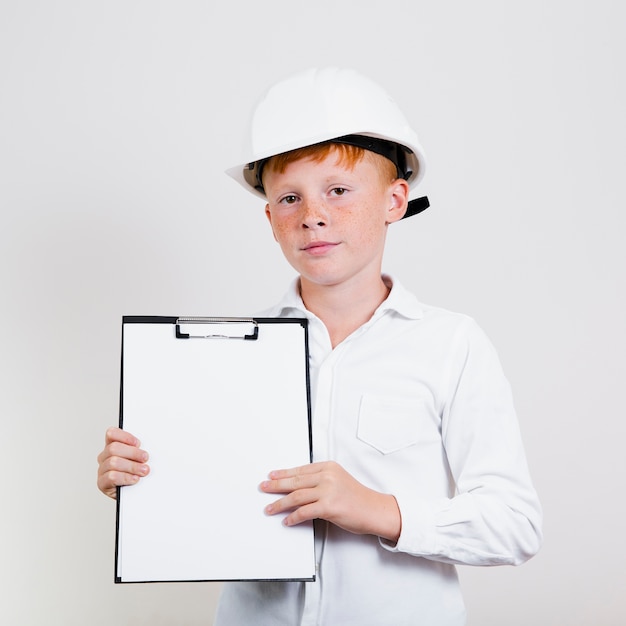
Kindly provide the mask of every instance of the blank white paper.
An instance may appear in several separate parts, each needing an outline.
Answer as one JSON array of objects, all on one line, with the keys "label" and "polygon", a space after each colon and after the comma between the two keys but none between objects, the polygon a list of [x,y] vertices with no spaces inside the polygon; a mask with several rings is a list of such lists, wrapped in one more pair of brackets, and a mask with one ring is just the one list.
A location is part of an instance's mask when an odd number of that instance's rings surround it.
[{"label": "blank white paper", "polygon": [[122,488],[118,505],[117,564],[117,582],[217,580],[313,579],[316,572],[312,523],[286,528],[280,516],[266,516],[264,507],[280,496],[261,493],[258,486],[271,470],[309,464],[310,449],[305,340],[305,329],[300,323],[260,323],[258,339],[176,339],[174,323],[125,323],[123,332],[122,427],[137,436],[150,455],[151,474],[134,486]]}]

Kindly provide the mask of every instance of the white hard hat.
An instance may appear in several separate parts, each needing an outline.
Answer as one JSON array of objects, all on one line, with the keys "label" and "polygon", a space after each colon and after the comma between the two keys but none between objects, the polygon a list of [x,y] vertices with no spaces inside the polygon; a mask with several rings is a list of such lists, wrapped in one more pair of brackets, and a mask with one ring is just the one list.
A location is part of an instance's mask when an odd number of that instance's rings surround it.
[{"label": "white hard hat", "polygon": [[[278,154],[332,140],[338,142],[356,145],[383,155],[395,163],[400,177],[404,177],[413,189],[423,177],[425,168],[424,154],[417,136],[396,104],[378,84],[353,70],[330,67],[321,69],[310,69],[292,76],[272,86],[257,104],[250,125],[244,163],[228,170],[228,174],[253,193],[265,199],[261,178],[261,169],[266,160]],[[411,202],[407,216],[419,212],[429,206],[426,197]]]}]

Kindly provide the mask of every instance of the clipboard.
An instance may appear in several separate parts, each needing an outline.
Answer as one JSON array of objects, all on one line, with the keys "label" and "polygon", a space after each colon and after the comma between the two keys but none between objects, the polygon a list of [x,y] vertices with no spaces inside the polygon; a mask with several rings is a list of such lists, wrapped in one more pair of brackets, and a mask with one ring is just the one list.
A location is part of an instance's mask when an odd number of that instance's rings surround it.
[{"label": "clipboard", "polygon": [[150,456],[151,473],[134,486],[118,488],[116,523],[115,583],[253,580],[315,580],[315,564],[313,523],[284,527],[280,516],[266,516],[264,507],[281,496],[261,492],[258,486],[271,470],[308,464],[312,459],[307,320],[299,318],[199,318],[123,316],[122,331],[122,362],[120,396],[120,427],[138,436]]}]

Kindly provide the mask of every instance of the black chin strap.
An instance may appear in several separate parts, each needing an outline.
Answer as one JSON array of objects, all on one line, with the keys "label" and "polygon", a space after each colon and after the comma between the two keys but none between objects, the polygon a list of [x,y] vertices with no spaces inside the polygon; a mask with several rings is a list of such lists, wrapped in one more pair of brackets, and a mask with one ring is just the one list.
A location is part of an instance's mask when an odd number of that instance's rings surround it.
[{"label": "black chin strap", "polygon": [[405,214],[402,219],[415,215],[422,212],[430,206],[430,202],[426,196],[424,196],[409,201],[407,210]]}]

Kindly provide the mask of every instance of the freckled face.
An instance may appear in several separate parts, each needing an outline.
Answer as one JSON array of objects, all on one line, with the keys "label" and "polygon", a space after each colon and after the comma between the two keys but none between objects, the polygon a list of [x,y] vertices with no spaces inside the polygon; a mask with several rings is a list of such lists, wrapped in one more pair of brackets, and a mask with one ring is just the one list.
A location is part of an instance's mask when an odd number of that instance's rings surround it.
[{"label": "freckled face", "polygon": [[337,155],[331,152],[324,160],[317,162],[307,158],[290,163],[283,173],[270,170],[264,175],[263,181],[268,201],[266,212],[275,238],[288,262],[299,272],[301,279],[320,285],[337,285],[356,279],[380,279],[380,275],[387,225],[403,217],[409,186],[402,180],[384,182],[377,155],[368,153],[352,168],[337,162]]}]

